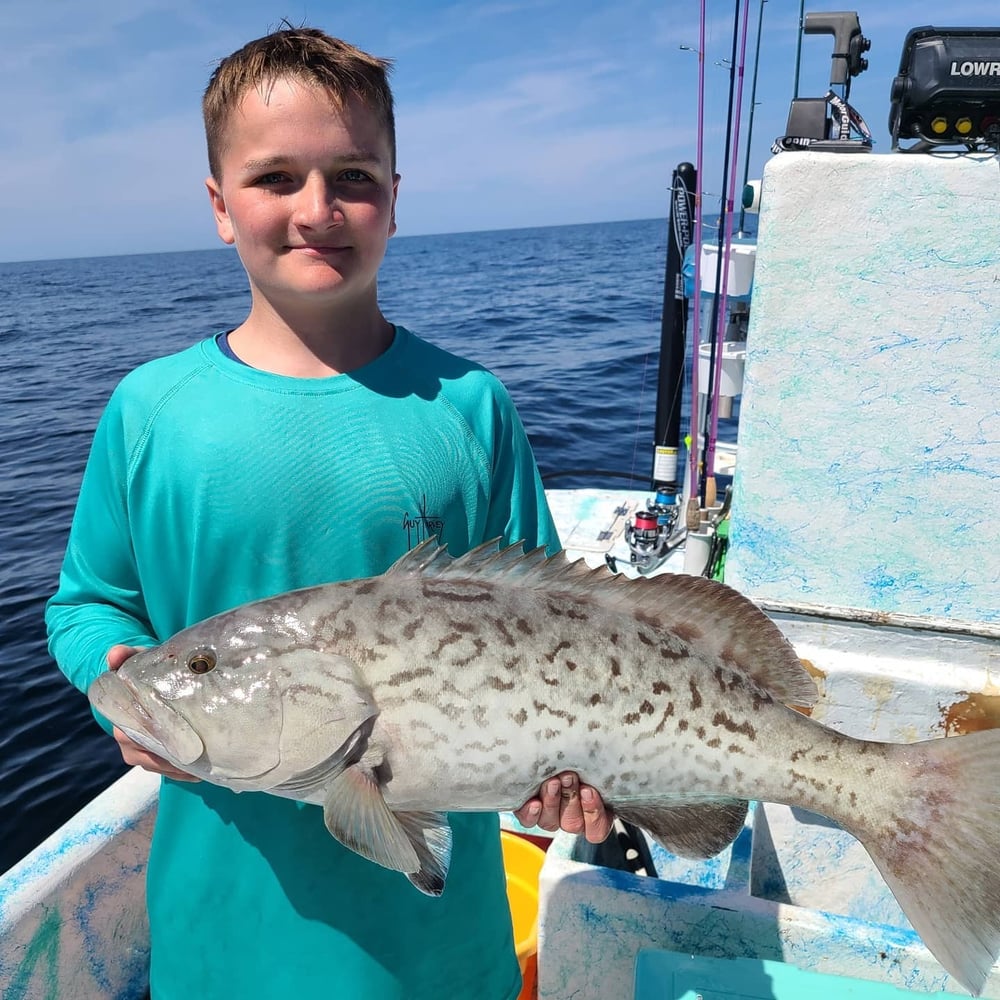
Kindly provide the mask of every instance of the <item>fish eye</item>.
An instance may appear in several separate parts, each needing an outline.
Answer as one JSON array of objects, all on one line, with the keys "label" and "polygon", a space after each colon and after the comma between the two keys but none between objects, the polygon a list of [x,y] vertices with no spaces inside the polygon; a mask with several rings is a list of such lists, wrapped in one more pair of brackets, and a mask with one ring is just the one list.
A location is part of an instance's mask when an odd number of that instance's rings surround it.
[{"label": "fish eye", "polygon": [[199,650],[191,655],[187,660],[187,665],[190,670],[197,674],[204,674],[212,670],[216,665],[216,658],[214,652],[207,650]]}]

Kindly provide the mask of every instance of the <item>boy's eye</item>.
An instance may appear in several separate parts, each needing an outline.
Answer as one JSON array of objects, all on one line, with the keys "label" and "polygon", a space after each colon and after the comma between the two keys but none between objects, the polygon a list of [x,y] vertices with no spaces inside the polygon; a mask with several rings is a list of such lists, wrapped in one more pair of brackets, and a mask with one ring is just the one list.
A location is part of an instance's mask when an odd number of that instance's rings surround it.
[{"label": "boy's eye", "polygon": [[364,182],[370,179],[368,174],[361,170],[357,169],[349,169],[342,172],[340,176],[344,180],[350,182]]},{"label": "boy's eye", "polygon": [[261,185],[272,185],[285,182],[287,178],[285,174],[277,172],[272,172],[259,176],[254,183]]}]

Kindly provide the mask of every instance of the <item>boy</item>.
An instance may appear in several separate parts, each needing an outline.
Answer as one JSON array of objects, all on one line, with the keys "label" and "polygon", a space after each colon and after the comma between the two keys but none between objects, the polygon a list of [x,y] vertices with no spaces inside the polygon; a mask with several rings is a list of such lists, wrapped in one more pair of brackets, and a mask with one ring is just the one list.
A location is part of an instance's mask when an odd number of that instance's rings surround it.
[{"label": "boy", "polygon": [[[392,99],[384,62],[313,29],[289,29],[256,40],[220,63],[209,84],[203,104],[211,172],[207,185],[220,237],[238,250],[253,292],[250,313],[240,327],[133,371],[114,392],[95,435],[59,586],[47,610],[51,651],[68,677],[83,690],[106,665],[116,670],[135,647],[156,644],[186,625],[252,599],[317,583],[381,573],[413,544],[413,514],[427,515],[454,554],[492,537],[559,547],[526,436],[505,390],[487,371],[432,347],[383,318],[377,303],[377,273],[394,226],[397,189]],[[508,998],[519,991],[495,816],[454,815],[454,855],[445,891],[438,900],[423,896],[402,876],[370,863],[330,839],[317,808],[263,794],[240,794],[194,781],[115,731],[125,760],[165,775],[147,875],[153,1000],[236,998]],[[563,774],[517,812],[523,823],[585,831],[591,839],[603,839],[611,823],[598,798]]]}]

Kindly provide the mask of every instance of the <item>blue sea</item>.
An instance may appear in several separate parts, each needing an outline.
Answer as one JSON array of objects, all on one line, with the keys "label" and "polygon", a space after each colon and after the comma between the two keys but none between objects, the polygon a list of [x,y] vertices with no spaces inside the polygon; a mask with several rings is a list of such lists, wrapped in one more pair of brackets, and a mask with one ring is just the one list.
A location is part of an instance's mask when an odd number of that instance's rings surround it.
[{"label": "blue sea", "polygon": [[[148,359],[176,351],[243,320],[250,305],[245,276],[233,250],[220,250],[0,264],[0,762],[0,871],[4,871],[125,770],[114,744],[94,723],[84,696],[70,687],[47,654],[42,611],[56,581],[93,429],[114,385],[125,373]],[[664,219],[392,239],[379,281],[385,316],[445,348],[484,364],[502,377],[519,408],[543,475],[598,469],[635,477],[638,489],[648,485],[652,461],[659,337],[667,227]],[[552,486],[602,485],[613,481],[578,473],[549,479]],[[723,425],[720,438],[735,433]]]}]

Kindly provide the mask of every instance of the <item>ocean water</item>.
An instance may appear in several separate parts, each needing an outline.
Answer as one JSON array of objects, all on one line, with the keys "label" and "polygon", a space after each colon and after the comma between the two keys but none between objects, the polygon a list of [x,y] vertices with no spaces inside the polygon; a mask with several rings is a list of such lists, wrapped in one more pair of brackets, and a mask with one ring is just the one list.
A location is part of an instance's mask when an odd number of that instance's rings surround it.
[{"label": "ocean water", "polygon": [[[234,251],[224,248],[208,251],[0,264],[0,829],[0,871],[4,871],[125,770],[114,744],[94,723],[84,696],[69,686],[46,652],[43,606],[55,586],[91,436],[105,402],[118,380],[136,365],[241,323],[250,304],[245,277]],[[651,461],[666,234],[666,221],[655,220],[392,239],[380,279],[380,296],[386,316],[441,346],[482,363],[502,377],[518,406],[543,473],[554,487],[605,484],[585,472],[558,477],[567,470],[608,470],[637,477],[639,489],[648,485]],[[720,439],[735,434],[723,424]]]}]

